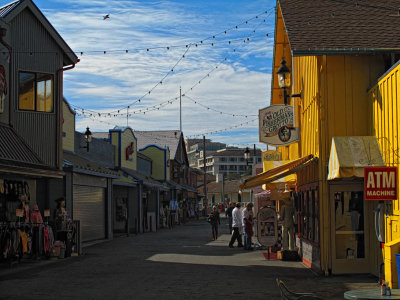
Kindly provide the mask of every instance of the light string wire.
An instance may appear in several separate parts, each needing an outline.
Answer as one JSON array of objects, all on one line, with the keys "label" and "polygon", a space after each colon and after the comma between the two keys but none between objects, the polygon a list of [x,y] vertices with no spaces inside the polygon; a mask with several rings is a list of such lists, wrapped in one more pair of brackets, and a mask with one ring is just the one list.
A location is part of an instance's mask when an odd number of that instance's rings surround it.
[{"label": "light string wire", "polygon": [[[100,112],[88,109],[83,108],[72,104],[70,105],[80,110],[81,110],[81,114],[85,114],[85,110],[93,116],[95,115],[108,117],[129,116],[140,113],[146,114],[146,112],[155,111],[169,104],[171,104],[179,99],[179,97],[176,97],[158,104],[149,107],[136,110],[130,112],[126,112],[121,113],[121,110],[129,109],[132,105],[138,102],[141,102],[141,100],[159,85],[166,77],[172,73],[174,69],[183,58],[189,49],[189,46],[185,53],[166,76],[154,87],[147,93],[142,97],[137,100],[126,107],[121,108],[110,112]],[[209,77],[212,72],[216,71],[223,62],[228,60],[226,56],[225,58],[218,63],[215,67],[198,81],[190,88],[182,94],[182,97],[188,96],[185,94],[191,91],[204,80]],[[243,46],[246,42],[250,42],[250,38],[256,31],[256,30],[266,22],[265,18],[262,23],[261,21],[252,31],[252,35],[250,35],[244,39],[239,39],[239,41],[244,42],[240,44]],[[267,33],[265,37],[269,38],[271,33]],[[232,51],[236,52],[237,48]],[[223,113],[231,115],[233,115],[229,113]],[[80,115],[76,110],[75,112]]]},{"label": "light string wire", "polygon": [[200,136],[204,136],[211,135],[215,133],[230,131],[233,129],[235,129],[241,127],[250,123],[258,120],[258,118],[252,120],[250,120],[246,122],[243,122],[239,124],[222,129],[211,131],[205,132],[198,134],[196,134],[188,135],[187,138],[191,138]]},{"label": "light string wire", "polygon": [[246,117],[246,118],[250,116],[256,116],[258,115],[253,115],[235,114],[229,113],[221,111],[218,110],[207,106],[199,102],[198,100],[194,100],[194,99],[187,95],[185,95],[185,97],[194,103],[201,106],[202,107],[208,110],[210,110],[218,113],[221,114],[229,115],[233,117]]}]

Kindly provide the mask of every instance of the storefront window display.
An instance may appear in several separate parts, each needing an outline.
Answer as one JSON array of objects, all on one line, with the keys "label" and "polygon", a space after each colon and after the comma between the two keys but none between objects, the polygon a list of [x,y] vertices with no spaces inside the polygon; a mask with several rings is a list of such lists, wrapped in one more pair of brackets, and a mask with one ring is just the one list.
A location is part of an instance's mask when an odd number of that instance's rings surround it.
[{"label": "storefront window display", "polygon": [[335,234],[336,256],[337,259],[346,259],[365,258],[364,219],[364,206],[363,191],[357,192],[335,192],[334,196],[335,206]]},{"label": "storefront window display", "polygon": [[311,189],[309,190],[299,191],[298,195],[299,207],[299,228],[301,237],[305,239],[315,243],[319,243],[319,204],[318,189]]}]

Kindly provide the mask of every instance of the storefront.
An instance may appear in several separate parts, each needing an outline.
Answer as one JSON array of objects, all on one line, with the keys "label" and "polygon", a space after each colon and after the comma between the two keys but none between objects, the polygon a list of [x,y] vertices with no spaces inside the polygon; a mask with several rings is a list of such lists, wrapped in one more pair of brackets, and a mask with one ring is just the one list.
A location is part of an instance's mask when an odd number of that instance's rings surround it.
[{"label": "storefront", "polygon": [[120,171],[119,174],[120,178],[113,180],[113,230],[114,234],[123,233],[127,234],[132,233],[138,233],[139,231],[138,225],[139,221],[138,210],[138,190],[137,181],[130,176],[126,175],[124,172]]},{"label": "storefront", "polygon": [[379,274],[379,266],[382,261],[378,239],[375,234],[374,221],[374,211],[378,205],[377,201],[364,201],[364,167],[373,166],[385,166],[381,152],[376,137],[366,136],[362,137],[333,137],[332,142],[329,164],[328,182],[329,188],[330,224],[330,230],[332,238],[332,262],[332,274],[353,273],[366,273]]},{"label": "storefront", "polygon": [[112,231],[112,179],[116,179],[119,177],[117,173],[79,156],[71,153],[64,152],[64,169],[66,173],[65,181],[67,190],[67,201],[72,207],[72,216],[74,220],[79,220],[81,229],[81,241],[86,242],[99,239],[112,239],[113,236]]}]

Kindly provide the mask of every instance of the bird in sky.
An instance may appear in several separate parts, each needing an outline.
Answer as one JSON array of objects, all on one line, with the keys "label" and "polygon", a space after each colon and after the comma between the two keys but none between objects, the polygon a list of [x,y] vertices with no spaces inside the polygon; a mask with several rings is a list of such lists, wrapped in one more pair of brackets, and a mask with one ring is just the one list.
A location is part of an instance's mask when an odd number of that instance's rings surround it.
[{"label": "bird in sky", "polygon": [[108,14],[104,16],[103,15],[103,20],[109,19],[110,17],[110,15]]}]

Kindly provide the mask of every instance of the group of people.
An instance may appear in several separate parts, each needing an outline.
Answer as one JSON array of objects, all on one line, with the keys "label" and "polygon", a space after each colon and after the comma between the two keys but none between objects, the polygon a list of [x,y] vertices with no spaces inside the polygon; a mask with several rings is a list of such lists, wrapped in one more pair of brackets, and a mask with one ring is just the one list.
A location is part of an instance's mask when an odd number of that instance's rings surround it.
[{"label": "group of people", "polygon": [[[253,224],[254,218],[252,209],[254,204],[248,203],[245,208],[241,212],[241,203],[237,202],[235,205],[230,201],[229,206],[225,212],[227,218],[229,222],[229,231],[231,234],[231,239],[229,243],[229,247],[232,248],[236,240],[237,241],[238,247],[242,247],[246,250],[253,250],[252,244],[253,228]],[[218,238],[218,225],[220,225],[220,214],[215,205],[211,208],[213,209],[208,218],[209,223],[211,224],[212,230],[212,239],[215,240]],[[244,246],[242,240],[242,234],[244,234]]]}]

